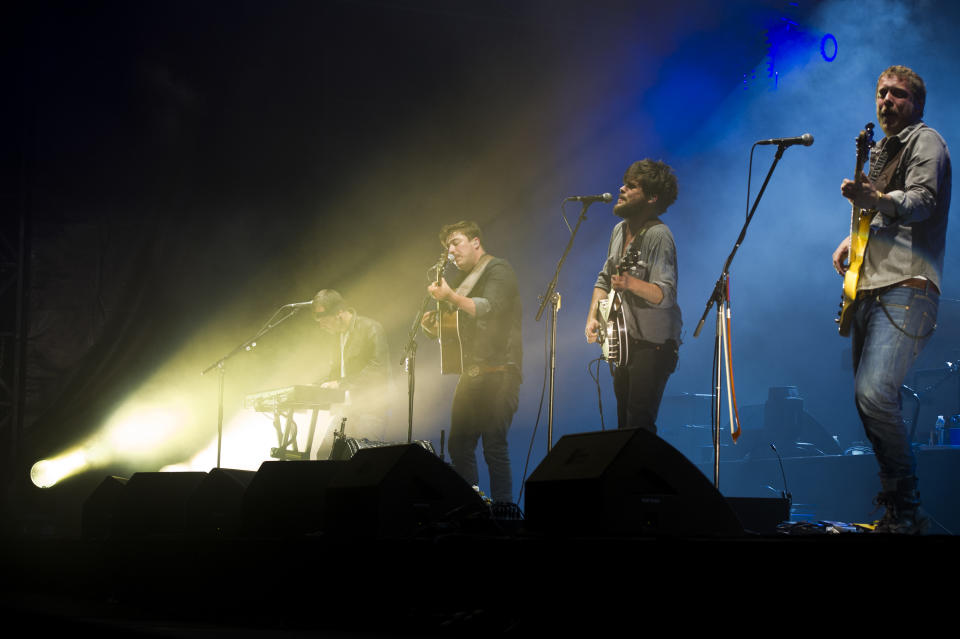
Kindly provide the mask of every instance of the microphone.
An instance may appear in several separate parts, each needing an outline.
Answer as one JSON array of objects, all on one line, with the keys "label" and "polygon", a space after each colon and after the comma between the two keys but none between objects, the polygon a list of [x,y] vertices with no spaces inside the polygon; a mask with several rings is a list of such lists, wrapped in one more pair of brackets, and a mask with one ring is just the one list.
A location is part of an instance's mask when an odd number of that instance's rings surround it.
[{"label": "microphone", "polygon": [[576,196],[567,197],[564,201],[575,201],[587,203],[600,202],[610,203],[614,197],[609,193],[604,193],[600,195]]},{"label": "microphone", "polygon": [[814,137],[810,133],[806,133],[801,136],[796,137],[776,138],[758,141],[754,144],[759,145],[775,145],[786,147],[799,144],[805,146],[811,146],[814,141]]},{"label": "microphone", "polygon": [[435,273],[439,267],[445,268],[450,264],[455,264],[452,252],[451,254],[444,255],[438,262],[431,266],[426,269],[428,273]]},{"label": "microphone", "polygon": [[284,305],[285,308],[289,308],[298,309],[308,307],[313,305],[313,300],[309,301],[293,303]]},{"label": "microphone", "polygon": [[778,459],[783,480],[784,488],[781,492],[783,498],[787,500],[789,505],[792,505],[792,495],[787,486],[787,479],[783,468],[782,459],[779,452],[773,442],[771,442],[770,447],[776,455]]}]

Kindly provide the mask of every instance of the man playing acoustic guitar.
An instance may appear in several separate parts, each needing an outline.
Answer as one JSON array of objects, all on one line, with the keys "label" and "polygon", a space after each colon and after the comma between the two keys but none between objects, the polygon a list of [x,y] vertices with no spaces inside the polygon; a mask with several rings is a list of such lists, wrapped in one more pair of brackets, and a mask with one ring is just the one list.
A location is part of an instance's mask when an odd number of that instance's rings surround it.
[{"label": "man playing acoustic guitar", "polygon": [[[632,164],[626,171],[613,212],[624,220],[612,230],[607,259],[596,281],[584,334],[589,343],[597,342],[600,331],[606,331],[597,315],[598,304],[614,289],[621,295],[623,318],[629,342],[629,356],[625,365],[617,366],[614,372],[614,390],[617,398],[618,428],[644,428],[656,434],[656,419],[666,382],[676,366],[682,325],[681,312],[677,304],[677,259],[674,239],[670,230],[658,217],[677,199],[677,180],[670,167],[662,162],[645,159]],[[638,252],[637,263],[622,271],[617,267],[632,248]]]},{"label": "man playing acoustic guitar", "polygon": [[[462,221],[442,227],[439,237],[441,244],[452,258],[459,272],[451,286],[442,276],[428,287],[429,294],[449,307],[447,312],[456,314],[456,328],[462,349],[460,377],[454,394],[449,441],[449,450],[454,469],[472,485],[478,485],[478,473],[475,452],[479,438],[483,440],[483,454],[490,471],[490,495],[494,502],[512,502],[512,476],[508,452],[507,433],[517,408],[522,364],[521,305],[516,276],[508,261],[489,255],[483,248],[480,228],[472,221]],[[422,324],[428,332],[434,333],[437,322],[436,312],[425,313]]]},{"label": "man playing acoustic guitar", "polygon": [[862,260],[853,305],[851,327],[856,405],[879,465],[882,489],[875,501],[886,508],[876,532],[922,534],[927,522],[920,512],[915,460],[901,412],[899,390],[909,370],[936,327],[951,187],[951,167],[948,149],[941,135],[921,121],[925,104],[924,81],[908,67],[892,66],[881,73],[876,88],[877,117],[885,136],[871,153],[869,177],[861,173],[855,180],[843,179],[840,193],[853,204],[855,216],[868,215],[869,235],[862,255],[851,255],[851,236],[844,239],[833,253],[833,266],[840,275]]}]

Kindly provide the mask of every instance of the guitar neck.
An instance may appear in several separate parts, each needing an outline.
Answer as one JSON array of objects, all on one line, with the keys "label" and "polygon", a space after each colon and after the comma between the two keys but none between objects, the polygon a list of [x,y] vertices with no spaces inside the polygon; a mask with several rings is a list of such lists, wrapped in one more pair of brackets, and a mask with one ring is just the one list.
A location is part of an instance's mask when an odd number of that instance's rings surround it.
[{"label": "guitar neck", "polygon": [[[853,181],[857,183],[865,165],[867,165],[870,149],[873,144],[873,131],[874,125],[868,122],[857,138],[857,150],[853,175]],[[851,239],[857,232],[861,217],[863,213],[863,209],[855,204],[852,205],[851,228]]]},{"label": "guitar neck", "polygon": [[[850,235],[851,239],[856,233],[860,217],[862,213],[862,209],[855,204],[852,204],[851,227]],[[852,178],[854,182],[858,181],[863,165],[861,154],[858,152],[855,163],[855,167]]]}]

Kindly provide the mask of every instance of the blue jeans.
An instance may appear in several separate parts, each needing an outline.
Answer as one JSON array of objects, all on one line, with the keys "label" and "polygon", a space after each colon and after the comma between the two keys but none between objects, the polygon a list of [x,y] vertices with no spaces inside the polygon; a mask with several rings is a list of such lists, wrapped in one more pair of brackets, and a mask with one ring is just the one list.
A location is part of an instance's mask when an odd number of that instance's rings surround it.
[{"label": "blue jeans", "polygon": [[908,372],[934,331],[940,295],[932,288],[926,291],[901,286],[866,294],[856,302],[852,327],[852,339],[856,405],[879,465],[881,479],[897,479],[915,476],[916,465],[907,430],[902,419],[900,389]]},{"label": "blue jeans", "polygon": [[513,372],[496,372],[473,377],[461,375],[454,395],[449,442],[449,452],[454,469],[471,485],[478,485],[478,472],[475,452],[478,442],[482,437],[484,458],[490,471],[490,496],[493,501],[512,502],[512,476],[508,451],[507,434],[514,414],[518,407],[519,375]]}]

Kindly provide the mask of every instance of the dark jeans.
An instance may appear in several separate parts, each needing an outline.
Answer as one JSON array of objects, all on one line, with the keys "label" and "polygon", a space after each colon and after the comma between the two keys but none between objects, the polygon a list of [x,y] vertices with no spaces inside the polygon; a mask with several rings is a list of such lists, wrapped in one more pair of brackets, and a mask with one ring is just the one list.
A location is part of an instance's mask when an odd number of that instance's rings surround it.
[{"label": "dark jeans", "polygon": [[618,428],[643,428],[653,433],[657,432],[656,421],[663,392],[668,379],[676,367],[678,356],[677,343],[672,340],[659,344],[637,340],[630,340],[630,358],[626,367],[619,367],[615,370],[613,380],[614,390],[617,400]]},{"label": "dark jeans", "polygon": [[507,434],[514,414],[518,407],[519,376],[513,372],[494,372],[473,377],[461,375],[454,395],[449,442],[449,450],[454,469],[471,485],[478,485],[478,472],[475,452],[479,438],[483,440],[483,454],[490,471],[490,496],[495,501],[512,502],[512,477],[508,453]]},{"label": "dark jeans", "polygon": [[852,326],[852,341],[856,406],[880,467],[880,476],[888,480],[914,476],[916,468],[907,430],[902,420],[900,388],[909,370],[931,335],[935,326],[939,296],[934,290],[924,291],[909,287],[895,287],[878,294],[867,295],[857,301]]}]

